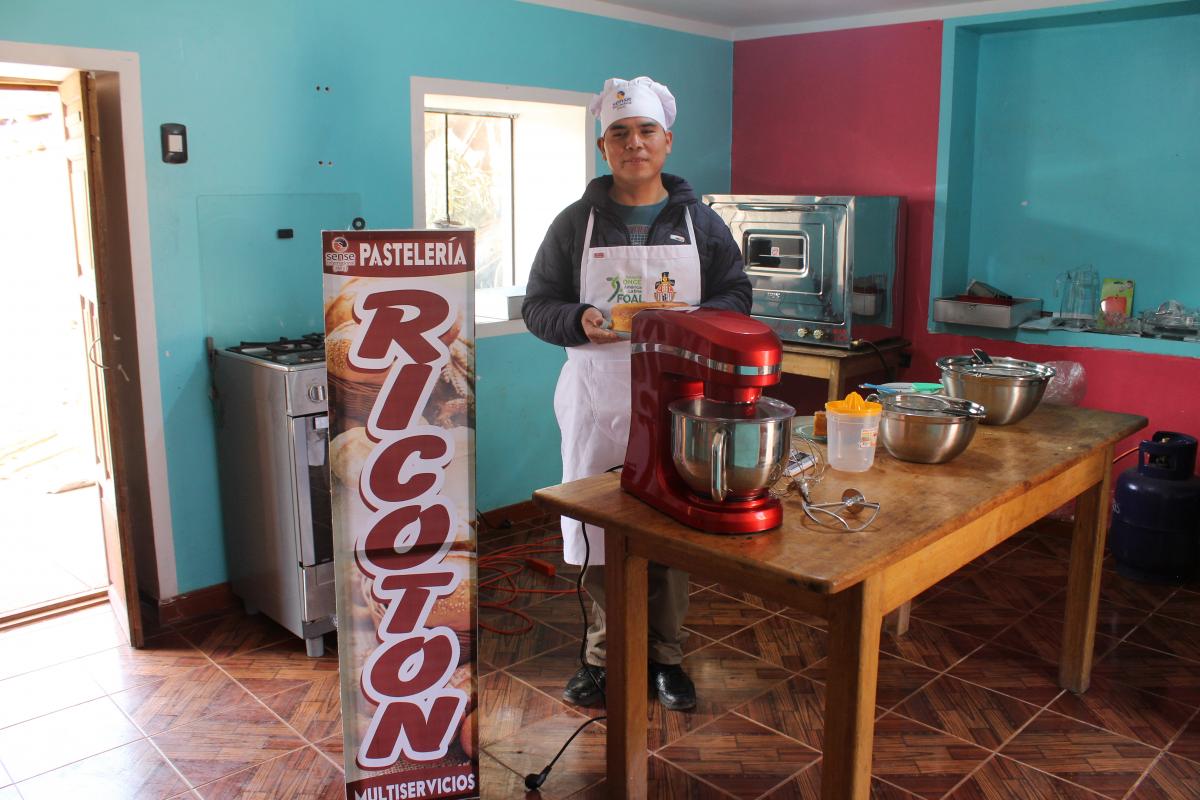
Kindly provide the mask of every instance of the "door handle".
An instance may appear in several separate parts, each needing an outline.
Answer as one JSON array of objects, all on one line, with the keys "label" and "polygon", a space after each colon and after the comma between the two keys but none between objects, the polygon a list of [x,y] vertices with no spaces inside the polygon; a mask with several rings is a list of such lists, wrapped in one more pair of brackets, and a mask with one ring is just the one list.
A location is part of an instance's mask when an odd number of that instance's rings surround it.
[{"label": "door handle", "polygon": [[801,211],[810,212],[818,210],[816,206],[808,205],[786,205],[788,204],[773,205],[737,204],[738,210],[749,211],[762,211],[766,212],[777,211]]},{"label": "door handle", "polygon": [[95,348],[100,342],[99,336],[93,340],[91,345],[88,349],[87,356],[88,360],[95,366],[103,370],[108,370],[112,368],[98,361],[95,356]]}]

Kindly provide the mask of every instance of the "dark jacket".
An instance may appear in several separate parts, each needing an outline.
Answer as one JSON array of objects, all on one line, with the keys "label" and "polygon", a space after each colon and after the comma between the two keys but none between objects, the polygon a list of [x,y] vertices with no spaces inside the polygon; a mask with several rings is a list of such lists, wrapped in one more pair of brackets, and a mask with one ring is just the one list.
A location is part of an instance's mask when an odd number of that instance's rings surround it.
[{"label": "dark jacket", "polygon": [[[596,209],[591,247],[629,246],[629,235],[608,194],[614,180],[609,176],[602,176],[590,182],[582,198],[569,206],[556,217],[536,255],[529,277],[522,312],[527,328],[542,340],[561,346],[572,346],[587,343],[580,318],[589,306],[580,302],[580,274],[589,210]],[[689,244],[685,210],[691,210],[701,266],[701,306],[750,313],[752,293],[740,251],[723,220],[697,197],[691,186],[682,178],[664,173],[660,176],[669,195],[667,203],[651,227],[646,245]]]}]

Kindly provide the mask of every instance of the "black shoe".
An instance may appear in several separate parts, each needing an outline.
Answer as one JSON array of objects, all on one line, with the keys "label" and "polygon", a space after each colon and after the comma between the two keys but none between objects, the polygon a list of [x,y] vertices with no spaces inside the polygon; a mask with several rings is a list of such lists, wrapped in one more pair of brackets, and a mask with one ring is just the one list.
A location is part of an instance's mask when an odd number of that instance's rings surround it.
[{"label": "black shoe", "polygon": [[606,668],[589,665],[585,668],[581,667],[569,680],[563,694],[564,699],[571,704],[582,706],[591,706],[603,701],[604,695],[603,690],[606,685]]},{"label": "black shoe", "polygon": [[668,665],[651,662],[649,666],[649,673],[651,684],[656,690],[660,701],[665,708],[672,710],[688,710],[694,708],[696,704],[695,685],[679,665]]}]

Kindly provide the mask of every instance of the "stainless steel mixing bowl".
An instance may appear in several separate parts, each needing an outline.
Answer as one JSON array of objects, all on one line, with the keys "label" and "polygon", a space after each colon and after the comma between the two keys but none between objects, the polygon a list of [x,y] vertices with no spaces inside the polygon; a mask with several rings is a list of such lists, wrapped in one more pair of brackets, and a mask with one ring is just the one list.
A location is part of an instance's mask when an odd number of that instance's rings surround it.
[{"label": "stainless steel mixing bowl", "polygon": [[986,414],[984,407],[966,400],[936,395],[910,393],[884,396],[879,399],[883,407],[880,423],[879,438],[888,452],[895,458],[906,461],[933,464],[948,462],[966,449],[974,435],[978,424]]},{"label": "stainless steel mixing bowl", "polygon": [[1053,368],[1043,364],[1004,357],[993,357],[987,364],[975,356],[955,356],[940,358],[936,363],[941,372],[941,380],[947,394],[953,397],[963,398],[984,406],[987,412],[983,425],[1005,425],[1018,422],[1034,410],[1040,401],[1050,380],[1057,373]]},{"label": "stainless steel mixing bowl", "polygon": [[724,403],[701,397],[678,399],[669,405],[672,429],[672,456],[677,471],[688,486],[699,495],[719,502],[761,497],[779,478],[790,452],[792,407],[776,399],[763,397],[750,404]]}]

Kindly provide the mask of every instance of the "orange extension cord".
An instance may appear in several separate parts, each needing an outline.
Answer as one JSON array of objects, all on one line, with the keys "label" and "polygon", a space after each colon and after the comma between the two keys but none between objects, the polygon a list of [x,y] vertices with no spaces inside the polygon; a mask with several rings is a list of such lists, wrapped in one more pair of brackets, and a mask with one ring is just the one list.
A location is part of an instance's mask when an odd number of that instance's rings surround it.
[{"label": "orange extension cord", "polygon": [[478,558],[479,588],[481,592],[488,587],[506,593],[504,599],[488,602],[480,602],[478,607],[499,610],[525,621],[522,627],[511,629],[499,629],[480,621],[479,628],[502,635],[519,635],[534,629],[534,620],[521,610],[510,606],[518,596],[524,594],[537,594],[560,595],[576,593],[576,587],[557,589],[520,587],[515,579],[529,564],[529,560],[544,554],[560,554],[562,550],[561,535],[555,534],[537,541],[507,546]]}]

